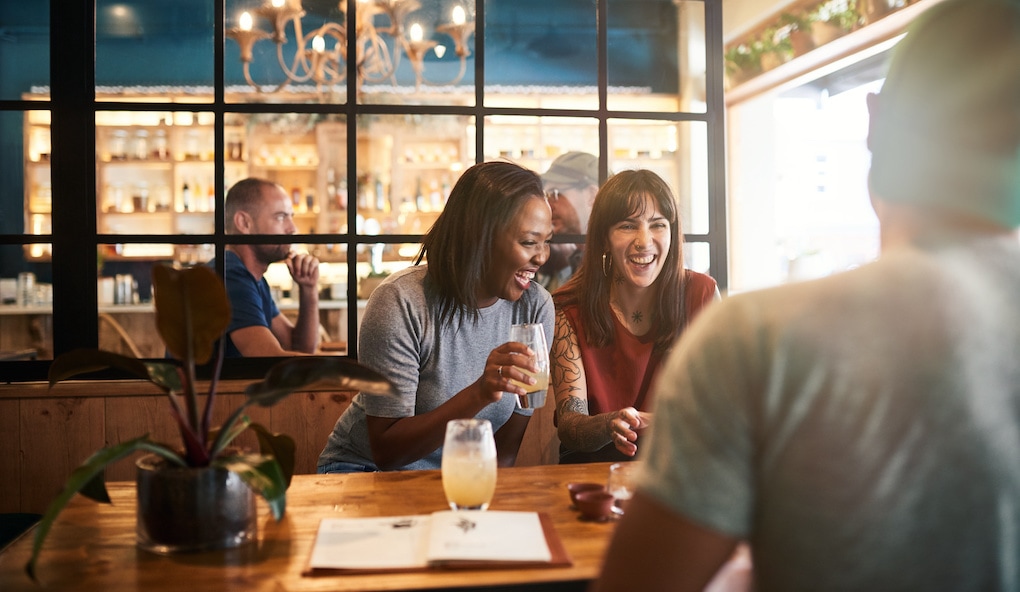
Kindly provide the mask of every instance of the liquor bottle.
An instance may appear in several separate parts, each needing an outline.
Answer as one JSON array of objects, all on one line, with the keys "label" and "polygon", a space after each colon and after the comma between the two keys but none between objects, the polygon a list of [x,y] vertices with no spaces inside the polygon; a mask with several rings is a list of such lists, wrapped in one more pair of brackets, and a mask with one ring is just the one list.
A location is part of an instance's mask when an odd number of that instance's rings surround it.
[{"label": "liquor bottle", "polygon": [[326,194],[326,203],[335,206],[337,197],[337,188],[336,184],[335,171],[333,167],[329,167],[327,171]]},{"label": "liquor bottle", "polygon": [[348,185],[346,177],[342,177],[339,184],[336,194],[336,204],[338,210],[346,210],[348,203]]},{"label": "liquor bottle", "polygon": [[206,196],[207,211],[215,211],[215,186],[214,179],[210,179],[207,185]]},{"label": "liquor bottle", "polygon": [[188,212],[193,210],[192,198],[192,194],[191,189],[186,179],[183,184],[181,193],[182,205],[183,211]]},{"label": "liquor bottle", "polygon": [[387,211],[390,209],[384,194],[383,185],[378,175],[375,180],[375,206],[378,211]]},{"label": "liquor bottle", "polygon": [[415,205],[416,209],[420,212],[426,211],[426,206],[425,197],[422,190],[422,181],[420,176],[416,179],[415,200]]}]

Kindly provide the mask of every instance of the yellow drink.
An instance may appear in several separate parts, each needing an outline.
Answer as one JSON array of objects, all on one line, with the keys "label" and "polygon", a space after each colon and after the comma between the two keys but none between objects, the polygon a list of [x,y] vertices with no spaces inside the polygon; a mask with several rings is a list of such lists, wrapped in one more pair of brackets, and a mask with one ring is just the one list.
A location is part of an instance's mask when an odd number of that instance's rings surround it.
[{"label": "yellow drink", "polygon": [[526,393],[533,393],[537,391],[548,390],[549,374],[547,370],[534,373],[528,371],[521,368],[516,368],[526,374],[535,378],[536,378],[536,383],[532,385],[529,385],[519,381],[511,379],[511,383],[520,386],[525,389]]},{"label": "yellow drink", "polygon": [[452,509],[486,509],[491,501],[496,485],[497,464],[495,455],[489,456],[475,454],[463,455],[445,453],[442,460],[442,481],[446,497]]}]

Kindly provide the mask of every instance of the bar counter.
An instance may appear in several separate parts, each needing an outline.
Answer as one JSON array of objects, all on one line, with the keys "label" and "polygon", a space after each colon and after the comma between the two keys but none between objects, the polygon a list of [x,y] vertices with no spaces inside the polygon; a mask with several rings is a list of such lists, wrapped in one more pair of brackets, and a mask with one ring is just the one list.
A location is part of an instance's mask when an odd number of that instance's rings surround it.
[{"label": "bar counter", "polygon": [[265,503],[259,500],[259,542],[237,550],[164,556],[149,553],[135,547],[135,486],[133,482],[108,483],[113,505],[98,504],[78,495],[60,516],[46,542],[37,567],[42,587],[28,579],[23,568],[30,554],[34,528],[0,553],[0,590],[69,590],[140,591],[185,590],[192,592],[233,589],[285,591],[366,590],[583,590],[597,574],[615,522],[584,522],[570,505],[566,484],[572,481],[605,481],[608,474],[607,462],[582,465],[548,465],[499,469],[495,496],[489,509],[547,512],[573,563],[570,567],[431,570],[377,574],[302,576],[320,520],[329,517],[385,516],[427,513],[447,509],[439,471],[416,471],[327,475],[296,475],[287,494],[287,512],[283,520],[275,523]]}]

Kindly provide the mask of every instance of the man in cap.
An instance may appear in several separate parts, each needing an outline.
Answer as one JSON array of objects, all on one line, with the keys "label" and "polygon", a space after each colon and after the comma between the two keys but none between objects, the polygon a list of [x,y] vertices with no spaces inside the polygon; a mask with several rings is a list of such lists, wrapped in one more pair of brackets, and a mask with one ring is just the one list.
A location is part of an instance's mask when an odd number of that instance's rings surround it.
[{"label": "man in cap", "polygon": [[871,168],[868,184],[881,227],[882,257],[866,266],[822,279],[734,296],[704,311],[674,349],[658,382],[656,416],[635,495],[615,531],[596,590],[700,590],[743,540],[750,544],[757,590],[1020,590],[1020,246],[1020,0],[944,0],[921,15],[895,50],[881,94],[869,96]]},{"label": "man in cap", "polygon": [[[565,153],[555,159],[548,170],[542,176],[543,184],[552,212],[553,232],[557,235],[567,234],[582,235],[586,233],[588,220],[599,185],[598,158],[588,153],[574,151]],[[568,280],[581,262],[584,244],[555,243],[551,246],[549,258],[536,275],[536,280],[551,292]]]}]

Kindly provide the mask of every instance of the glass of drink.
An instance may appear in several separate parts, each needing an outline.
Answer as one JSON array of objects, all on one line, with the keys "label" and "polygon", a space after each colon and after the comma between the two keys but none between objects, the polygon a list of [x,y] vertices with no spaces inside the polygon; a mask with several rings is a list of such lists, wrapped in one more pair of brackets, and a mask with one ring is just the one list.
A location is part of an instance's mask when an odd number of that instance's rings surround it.
[{"label": "glass of drink", "polygon": [[610,466],[607,487],[608,492],[614,496],[614,512],[621,515],[623,514],[627,503],[633,495],[634,488],[633,479],[633,474],[636,470],[635,462],[626,462],[624,463],[615,463]]},{"label": "glass of drink", "polygon": [[518,366],[518,370],[532,376],[536,379],[535,384],[529,385],[512,379],[511,382],[524,388],[528,393],[524,396],[518,396],[518,403],[521,408],[535,408],[542,407],[545,403],[549,380],[549,350],[546,342],[543,324],[539,323],[519,324],[512,325],[509,338],[510,341],[523,343],[535,352],[534,361],[539,370],[535,374]]},{"label": "glass of drink", "polygon": [[448,421],[446,429],[441,468],[443,488],[450,507],[454,510],[484,510],[488,508],[495,490],[497,470],[497,453],[491,423],[484,419],[459,419]]}]

